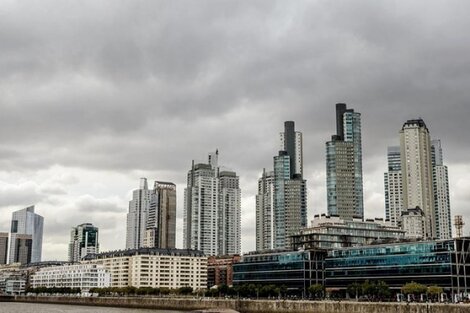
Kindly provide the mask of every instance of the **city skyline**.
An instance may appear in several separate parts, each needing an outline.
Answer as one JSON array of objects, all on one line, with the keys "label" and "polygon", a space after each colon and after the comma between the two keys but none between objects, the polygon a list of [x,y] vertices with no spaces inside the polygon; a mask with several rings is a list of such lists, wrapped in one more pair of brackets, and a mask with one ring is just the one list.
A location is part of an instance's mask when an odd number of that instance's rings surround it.
[{"label": "city skyline", "polygon": [[101,251],[124,248],[128,202],[138,179],[142,177],[175,182],[177,189],[177,247],[182,247],[183,192],[189,162],[193,157],[204,159],[206,152],[218,148],[224,156],[224,164],[238,173],[242,190],[242,251],[255,250],[255,197],[262,168],[270,168],[282,123],[291,119],[303,133],[304,161],[303,174],[308,183],[308,224],[315,213],[326,213],[325,164],[324,145],[333,132],[335,103],[344,102],[362,114],[364,201],[365,217],[384,217],[383,173],[387,166],[387,146],[396,145],[398,131],[406,120],[422,117],[436,138],[441,138],[449,174],[452,215],[461,214],[468,223],[470,164],[466,158],[470,145],[465,135],[470,129],[467,120],[470,115],[467,58],[470,35],[463,31],[470,23],[464,14],[470,7],[467,3],[452,6],[432,2],[352,4],[263,2],[256,4],[176,4],[157,6],[106,2],[84,6],[55,3],[29,4],[1,3],[0,8],[7,13],[2,21],[0,75],[0,109],[0,231],[9,231],[11,212],[33,204],[44,220],[43,260],[66,259],[70,227],[90,221],[100,229]]}]

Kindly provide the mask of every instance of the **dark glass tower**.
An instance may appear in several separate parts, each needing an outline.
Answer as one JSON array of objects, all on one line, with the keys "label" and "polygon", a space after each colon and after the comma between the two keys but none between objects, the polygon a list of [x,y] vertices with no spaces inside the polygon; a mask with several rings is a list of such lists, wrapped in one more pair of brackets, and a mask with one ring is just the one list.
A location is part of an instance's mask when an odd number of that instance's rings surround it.
[{"label": "dark glass tower", "polygon": [[347,109],[346,103],[338,103],[336,106],[336,134],[332,136],[332,140],[326,143],[327,191],[328,214],[333,215],[337,215],[344,219],[361,218],[362,220],[364,215],[363,202],[362,153],[361,124],[361,114],[351,109]]}]

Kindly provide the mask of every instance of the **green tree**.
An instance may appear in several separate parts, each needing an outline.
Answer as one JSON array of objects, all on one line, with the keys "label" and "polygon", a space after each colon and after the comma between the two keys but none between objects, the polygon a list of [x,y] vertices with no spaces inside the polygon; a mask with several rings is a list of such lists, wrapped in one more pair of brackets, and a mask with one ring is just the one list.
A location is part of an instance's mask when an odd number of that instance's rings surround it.
[{"label": "green tree", "polygon": [[410,294],[411,294],[416,296],[427,292],[427,288],[425,285],[414,282],[412,282],[405,284],[401,289],[402,293],[407,295]]},{"label": "green tree", "polygon": [[323,298],[324,292],[324,286],[320,284],[313,284],[315,285],[311,285],[308,289],[308,291],[312,298],[316,299],[321,298]]},{"label": "green tree", "polygon": [[347,292],[350,296],[354,296],[356,299],[357,300],[362,294],[362,287],[360,283],[354,282],[354,283],[348,286],[347,288]]},{"label": "green tree", "polygon": [[383,300],[391,297],[391,293],[390,288],[387,283],[386,283],[383,281],[378,281],[376,284],[376,296],[381,300]]},{"label": "green tree", "polygon": [[434,301],[439,301],[439,296],[442,292],[443,294],[443,288],[435,285],[431,286],[430,285],[427,289],[427,293],[430,299]]}]

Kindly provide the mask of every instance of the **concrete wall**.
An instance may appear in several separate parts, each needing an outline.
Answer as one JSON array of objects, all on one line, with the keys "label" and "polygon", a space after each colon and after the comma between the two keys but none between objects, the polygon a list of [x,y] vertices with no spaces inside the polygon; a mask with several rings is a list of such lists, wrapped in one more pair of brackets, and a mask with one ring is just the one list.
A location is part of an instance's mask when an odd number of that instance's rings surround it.
[{"label": "concrete wall", "polygon": [[466,313],[470,313],[470,305],[456,304],[417,304],[395,303],[342,302],[324,301],[319,302],[307,301],[239,300],[220,300],[210,299],[210,300],[163,298],[140,298],[136,297],[124,298],[101,298],[85,297],[81,298],[67,297],[34,297],[16,296],[14,301],[21,302],[27,302],[48,303],[120,307],[163,309],[186,310],[221,309],[232,309],[244,313],[316,313]]}]

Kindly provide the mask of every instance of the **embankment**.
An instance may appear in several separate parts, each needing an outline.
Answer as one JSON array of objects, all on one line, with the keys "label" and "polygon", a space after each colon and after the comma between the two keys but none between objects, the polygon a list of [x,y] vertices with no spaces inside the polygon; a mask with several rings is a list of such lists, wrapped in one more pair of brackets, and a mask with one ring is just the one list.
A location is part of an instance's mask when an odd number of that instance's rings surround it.
[{"label": "embankment", "polygon": [[243,313],[358,313],[470,313],[470,305],[456,304],[383,303],[335,301],[299,301],[255,300],[194,299],[182,298],[151,298],[131,297],[125,298],[103,297],[35,297],[17,296],[14,301],[18,302],[68,304],[94,306],[102,306],[136,308],[164,309],[183,310],[224,309],[231,309]]}]

